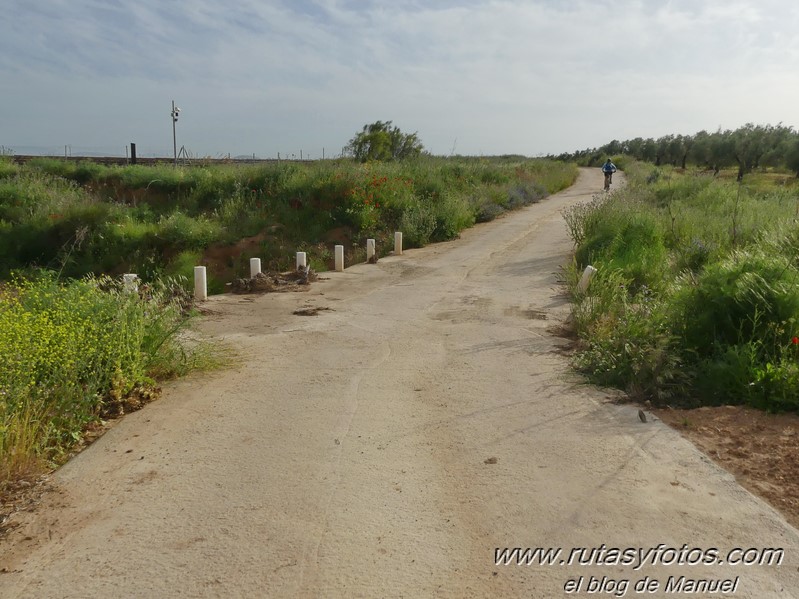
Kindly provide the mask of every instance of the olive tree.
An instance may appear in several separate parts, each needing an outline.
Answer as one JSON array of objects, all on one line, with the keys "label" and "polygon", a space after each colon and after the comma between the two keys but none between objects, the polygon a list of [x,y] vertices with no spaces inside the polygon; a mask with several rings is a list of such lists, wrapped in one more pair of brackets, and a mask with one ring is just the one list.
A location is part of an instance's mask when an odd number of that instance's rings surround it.
[{"label": "olive tree", "polygon": [[355,135],[344,149],[345,153],[362,162],[373,160],[379,161],[398,160],[420,155],[424,148],[416,133],[408,134],[404,133],[390,121],[379,121],[364,126],[362,131]]}]

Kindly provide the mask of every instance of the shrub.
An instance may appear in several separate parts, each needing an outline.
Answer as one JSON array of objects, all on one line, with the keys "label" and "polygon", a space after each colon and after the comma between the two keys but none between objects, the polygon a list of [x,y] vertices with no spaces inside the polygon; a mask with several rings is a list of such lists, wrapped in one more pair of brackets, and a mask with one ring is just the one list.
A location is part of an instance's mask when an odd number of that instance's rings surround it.
[{"label": "shrub", "polygon": [[186,249],[203,249],[222,236],[222,229],[221,224],[202,216],[193,218],[180,212],[175,212],[159,220],[157,235],[165,246],[179,250]]},{"label": "shrub", "polygon": [[621,270],[635,290],[642,287],[659,288],[668,274],[668,252],[665,246],[662,226],[657,216],[649,212],[639,203],[630,201],[629,197],[617,195],[605,200],[595,199],[592,203],[567,213],[567,222],[573,237],[581,241],[575,254],[578,264],[582,268],[590,264],[595,266]]},{"label": "shrub", "polygon": [[[620,387],[635,397],[653,398],[662,401],[676,397],[685,390],[688,380],[684,371],[684,361],[679,351],[677,340],[671,331],[667,306],[647,287],[631,294],[629,281],[620,269],[606,269],[598,270],[591,283],[591,295],[576,295],[573,310],[574,325],[579,334],[587,340],[586,345],[575,357],[575,366],[589,375],[592,381],[602,385]],[[576,281],[580,275],[573,266],[572,279]]]},{"label": "shrub", "polygon": [[506,212],[504,208],[489,199],[484,199],[476,201],[475,217],[475,221],[479,223],[484,222],[488,222],[495,219],[502,214]]},{"label": "shrub", "polygon": [[786,329],[788,323],[799,322],[799,274],[784,256],[764,253],[760,248],[735,252],[722,261],[707,266],[697,278],[683,277],[673,301],[677,315],[678,330],[690,350],[704,357],[713,354],[718,346],[731,346],[758,341],[767,357],[773,357],[773,348],[779,347],[786,337],[791,338],[795,333]]},{"label": "shrub", "polygon": [[455,238],[464,229],[472,226],[475,221],[474,213],[464,197],[446,193],[436,201],[432,201],[432,211],[435,221],[435,225],[431,235],[431,241],[442,241]]},{"label": "shrub", "polygon": [[[799,409],[799,232],[790,219],[794,206],[785,197],[712,180],[678,176],[667,168],[657,180],[636,176],[626,190],[565,211],[566,224],[577,246],[569,283],[575,286],[582,268],[589,262],[599,269],[587,294],[576,294],[573,315],[574,326],[583,342],[574,362],[596,382],[617,386],[638,396],[671,403],[697,404],[744,403],[768,409]],[[768,212],[770,220],[757,217]],[[644,171],[631,164],[631,170]]]},{"label": "shrub", "polygon": [[6,157],[0,156],[0,179],[7,179],[17,175],[19,171],[19,168],[10,158]]},{"label": "shrub", "polygon": [[399,228],[403,233],[403,243],[408,248],[425,246],[429,241],[436,227],[436,218],[428,204],[423,203],[418,200],[408,204],[402,213],[399,224]]},{"label": "shrub", "polygon": [[152,387],[154,376],[163,377],[182,373],[196,366],[204,346],[187,347],[178,333],[187,325],[183,295],[175,292],[175,284],[156,282],[147,294],[142,296],[124,292],[119,284],[107,278],[91,278],[66,284],[57,282],[52,275],[45,274],[36,280],[18,280],[5,287],[0,298],[0,408],[0,480],[37,460],[55,460],[79,438],[86,425],[109,409],[118,410],[120,401],[135,389]]}]

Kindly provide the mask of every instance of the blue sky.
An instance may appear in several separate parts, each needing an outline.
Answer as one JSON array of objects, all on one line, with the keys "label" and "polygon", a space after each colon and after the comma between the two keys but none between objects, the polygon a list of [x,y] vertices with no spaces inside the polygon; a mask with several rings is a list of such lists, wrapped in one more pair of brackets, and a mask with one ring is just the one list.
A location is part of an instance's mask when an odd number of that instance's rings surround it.
[{"label": "blue sky", "polygon": [[612,140],[739,127],[747,122],[799,126],[799,4],[793,0],[562,0],[106,0],[3,0],[0,27],[0,145],[20,153],[29,148],[54,153],[90,151],[121,155],[132,140],[142,155],[172,154],[171,100],[183,109],[177,125],[178,145],[199,156],[255,154],[262,157],[335,155],[364,124],[390,119],[405,132],[417,132],[426,148],[436,154],[547,154],[598,146]]}]

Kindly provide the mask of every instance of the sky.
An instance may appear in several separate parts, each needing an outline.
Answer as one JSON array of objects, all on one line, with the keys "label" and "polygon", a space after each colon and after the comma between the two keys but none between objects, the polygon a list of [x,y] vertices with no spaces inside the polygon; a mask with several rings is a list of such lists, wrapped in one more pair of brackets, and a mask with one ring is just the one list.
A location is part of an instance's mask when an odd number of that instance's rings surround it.
[{"label": "sky", "polygon": [[0,152],[125,155],[127,143],[135,142],[139,156],[173,155],[172,100],[182,109],[175,127],[177,143],[193,156],[334,157],[365,124],[390,120],[405,133],[417,133],[427,151],[439,155],[556,154],[600,146],[611,141],[737,128],[747,123],[799,126],[799,1],[783,0],[0,0]]}]

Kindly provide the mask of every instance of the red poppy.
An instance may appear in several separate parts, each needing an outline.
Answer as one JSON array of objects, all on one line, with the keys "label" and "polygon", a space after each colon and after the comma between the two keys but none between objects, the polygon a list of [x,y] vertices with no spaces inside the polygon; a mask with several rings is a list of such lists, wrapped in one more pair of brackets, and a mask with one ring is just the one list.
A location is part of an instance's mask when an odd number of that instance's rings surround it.
[{"label": "red poppy", "polygon": [[795,336],[792,339],[792,344],[797,345],[799,344],[799,337]]}]

